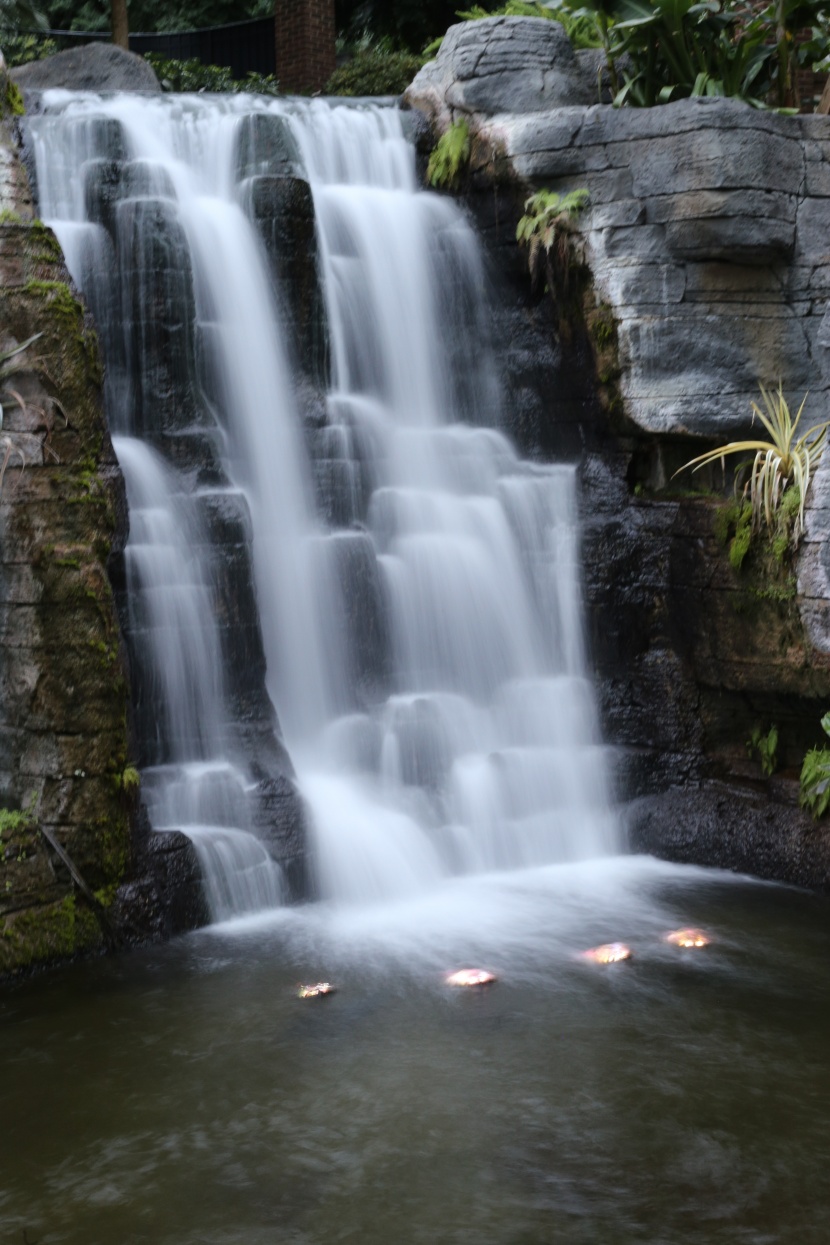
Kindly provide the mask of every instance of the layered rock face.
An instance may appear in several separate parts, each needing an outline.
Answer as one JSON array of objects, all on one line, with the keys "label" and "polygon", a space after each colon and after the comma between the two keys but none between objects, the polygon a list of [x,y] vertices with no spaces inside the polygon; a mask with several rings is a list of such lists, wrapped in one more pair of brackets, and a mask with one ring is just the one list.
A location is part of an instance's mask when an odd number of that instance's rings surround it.
[{"label": "layered rock face", "polygon": [[[701,477],[670,478],[683,463],[709,447],[748,432],[759,381],[783,386],[796,408],[808,389],[805,427],[828,416],[828,273],[830,269],[830,121],[824,117],[778,117],[726,100],[693,100],[644,111],[584,103],[584,79],[574,87],[571,63],[554,55],[534,94],[521,75],[517,48],[558,48],[543,19],[499,19],[471,23],[450,32],[435,65],[425,67],[406,95],[411,105],[425,112],[436,129],[465,116],[474,136],[467,195],[489,242],[503,297],[495,339],[503,344],[513,434],[527,450],[582,459],[587,609],[607,734],[620,748],[620,790],[629,801],[633,844],[682,859],[718,864],[821,887],[830,886],[830,841],[797,806],[797,775],[806,748],[820,742],[819,719],[830,703],[827,551],[829,458],[822,463],[808,498],[807,530],[792,577],[735,572],[714,532],[727,478],[703,476],[707,496],[690,496]],[[562,192],[584,186],[591,204],[580,218],[569,267],[555,279],[551,298],[533,290],[513,235],[523,196],[541,187]],[[765,782],[745,745],[754,727],[779,726],[779,774]]]},{"label": "layered rock face", "polygon": [[[10,137],[8,106],[0,132],[0,349],[7,353],[37,334],[27,350],[10,361],[20,369],[6,379],[2,389],[3,419],[0,435],[0,591],[0,972],[103,944],[116,890],[139,867],[131,823],[135,809],[134,775],[128,766],[127,685],[118,624],[106,569],[108,558],[122,546],[126,529],[123,490],[102,413],[100,398],[101,369],[95,332],[73,293],[55,236],[34,218],[28,184]],[[0,74],[7,103],[16,99]],[[70,872],[70,864],[84,884],[80,890]]]}]

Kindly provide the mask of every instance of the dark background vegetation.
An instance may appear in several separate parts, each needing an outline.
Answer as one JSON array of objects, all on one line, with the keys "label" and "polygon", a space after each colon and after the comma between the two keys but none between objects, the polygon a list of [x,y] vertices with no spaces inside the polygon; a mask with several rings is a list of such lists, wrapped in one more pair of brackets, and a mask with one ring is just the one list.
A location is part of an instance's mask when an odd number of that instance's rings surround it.
[{"label": "dark background vegetation", "polygon": [[[455,20],[461,0],[336,0],[336,23],[338,32],[346,42],[357,42],[368,37],[388,40],[396,49],[419,52],[432,39],[442,34]],[[136,32],[187,30],[269,16],[273,10],[273,0],[128,0],[129,28]],[[110,29],[111,0],[83,0],[82,5],[75,0],[44,0],[32,6],[39,10],[51,29],[90,31]],[[484,0],[483,8],[495,8],[499,0]]]}]

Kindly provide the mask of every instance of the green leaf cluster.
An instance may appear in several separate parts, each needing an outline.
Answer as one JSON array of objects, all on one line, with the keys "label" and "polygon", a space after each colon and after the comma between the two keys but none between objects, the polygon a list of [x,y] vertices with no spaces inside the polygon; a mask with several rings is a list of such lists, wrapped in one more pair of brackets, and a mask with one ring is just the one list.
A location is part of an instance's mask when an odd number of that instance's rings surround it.
[{"label": "green leaf cluster", "polygon": [[423,64],[423,57],[415,54],[393,50],[380,46],[369,46],[356,52],[350,60],[336,69],[326,84],[325,93],[329,95],[354,97],[365,96],[400,95],[410,84]]},{"label": "green leaf cluster", "polygon": [[495,9],[488,10],[477,4],[470,9],[457,12],[457,17],[465,21],[481,19],[494,16],[514,16],[537,17],[558,21],[563,25],[574,47],[580,49],[600,47],[600,38],[595,21],[589,13],[570,12],[566,8],[544,3],[529,3],[524,0],[506,0],[508,2]]},{"label": "green leaf cluster", "polygon": [[471,149],[469,130],[466,120],[459,120],[448,127],[437,143],[430,156],[427,169],[427,181],[432,187],[449,189],[457,185],[461,170],[468,162]]},{"label": "green leaf cluster", "polygon": [[524,206],[524,214],[519,220],[516,231],[516,240],[528,247],[528,263],[532,275],[536,274],[542,251],[547,257],[556,243],[561,246],[574,220],[589,202],[589,192],[582,187],[563,194],[543,189],[526,199]]},{"label": "green leaf cluster", "polygon": [[[809,810],[816,821],[827,812],[830,805],[830,750],[825,746],[821,748],[814,748],[807,752],[801,769],[799,803],[801,807]],[[821,725],[825,734],[830,738],[830,712],[821,719]]]},{"label": "green leaf cluster", "polygon": [[244,93],[270,95],[279,95],[279,83],[273,75],[264,75],[251,71],[242,79],[235,79],[230,69],[222,66],[206,65],[194,58],[183,61],[167,58],[158,53],[145,53],[145,58],[152,66],[164,91],[179,93]]},{"label": "green leaf cluster", "polygon": [[[270,16],[273,12],[273,0],[128,0],[130,29],[137,32],[164,32],[192,30],[256,18]],[[104,31],[110,28],[112,0],[26,0],[29,4],[40,12],[45,20],[43,24],[51,29],[81,31]],[[22,29],[30,28],[30,22],[22,22],[17,25]]]},{"label": "green leaf cluster", "polygon": [[0,35],[0,42],[4,58],[9,69],[53,55],[58,51],[58,45],[53,39],[34,33],[19,34],[2,31]]},{"label": "green leaf cluster", "polygon": [[769,777],[774,773],[777,766],[777,750],[779,735],[777,727],[773,724],[767,733],[763,733],[758,725],[754,728],[746,745],[749,755],[757,754],[764,776]]},{"label": "green leaf cluster", "polygon": [[[592,23],[597,44],[604,49],[616,105],[653,106],[695,96],[726,96],[741,99],[755,107],[797,107],[797,69],[820,61],[830,55],[830,0],[773,0],[757,12],[735,0],[554,0],[552,8],[573,20]],[[808,40],[801,37],[805,29],[811,32]]]}]

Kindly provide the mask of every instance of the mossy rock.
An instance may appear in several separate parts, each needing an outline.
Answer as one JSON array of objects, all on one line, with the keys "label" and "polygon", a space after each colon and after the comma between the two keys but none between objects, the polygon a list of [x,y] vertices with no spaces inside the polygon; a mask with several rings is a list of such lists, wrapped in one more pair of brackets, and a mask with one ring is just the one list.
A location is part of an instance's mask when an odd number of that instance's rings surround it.
[{"label": "mossy rock", "polygon": [[43,906],[14,913],[0,919],[0,973],[6,973],[34,965],[71,957],[76,954],[102,946],[103,940],[99,924],[93,912],[80,900],[71,894],[60,900]]}]

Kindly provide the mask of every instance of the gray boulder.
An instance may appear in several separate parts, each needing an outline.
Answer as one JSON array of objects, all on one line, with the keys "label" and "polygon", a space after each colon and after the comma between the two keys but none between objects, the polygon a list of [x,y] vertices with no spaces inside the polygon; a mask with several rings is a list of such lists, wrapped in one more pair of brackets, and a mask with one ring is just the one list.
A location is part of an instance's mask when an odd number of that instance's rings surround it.
[{"label": "gray boulder", "polygon": [[424,66],[406,92],[405,101],[427,114],[442,129],[450,122],[454,111],[486,115],[535,113],[565,105],[590,104],[596,99],[596,86],[590,79],[592,70],[578,60],[561,23],[541,18],[496,17],[458,24],[448,30],[435,60]]},{"label": "gray boulder", "polygon": [[10,72],[11,79],[24,91],[38,91],[56,88],[96,91],[138,91],[159,93],[161,88],[155,73],[149,63],[139,56],[109,43],[95,42],[18,67]]}]

